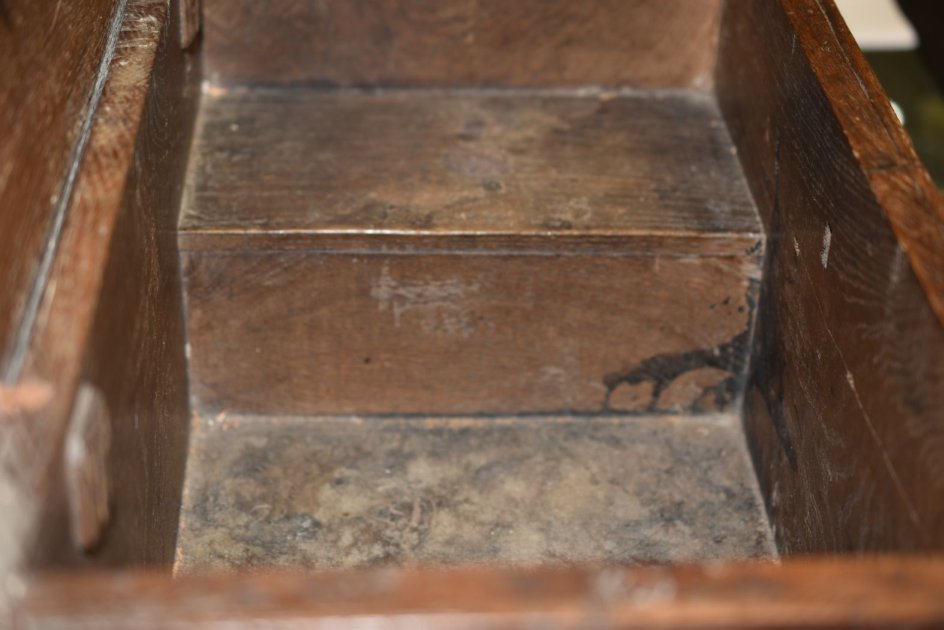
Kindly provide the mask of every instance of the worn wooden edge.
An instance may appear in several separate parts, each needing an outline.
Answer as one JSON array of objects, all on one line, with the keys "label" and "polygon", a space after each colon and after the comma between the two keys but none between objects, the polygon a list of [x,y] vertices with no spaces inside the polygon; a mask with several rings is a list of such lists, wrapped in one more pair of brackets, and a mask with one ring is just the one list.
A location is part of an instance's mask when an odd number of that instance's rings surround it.
[{"label": "worn wooden edge", "polygon": [[[783,7],[797,34],[796,44],[810,61],[810,65],[846,136],[850,149],[860,162],[875,195],[910,262],[914,272],[925,291],[929,302],[940,321],[944,324],[944,196],[935,185],[916,153],[910,138],[894,112],[884,91],[832,0],[781,0]],[[840,56],[846,63],[840,66],[823,63],[827,58]]]},{"label": "worn wooden edge", "polygon": [[76,161],[83,151],[94,106],[100,95],[101,84],[125,3],[117,0],[96,0],[52,6],[41,2],[0,2],[0,185],[0,214],[4,228],[0,232],[0,377],[7,386],[14,384],[19,375],[24,340],[30,327],[71,188]]},{"label": "worn wooden edge", "polygon": [[638,256],[752,256],[762,250],[764,236],[761,232],[721,233],[666,231],[662,233],[651,230],[622,233],[577,231],[499,233],[495,232],[467,233],[443,231],[394,231],[390,230],[362,231],[243,231],[182,229],[177,237],[181,251],[205,254],[232,252],[263,255],[299,251],[350,254],[416,255],[426,253],[439,253],[451,255],[540,255],[563,256],[587,255]]},{"label": "worn wooden edge", "polygon": [[887,556],[871,558],[807,558],[778,563],[751,563],[669,567],[574,567],[507,569],[481,566],[452,569],[394,568],[351,572],[208,574],[170,578],[164,574],[124,572],[114,573],[85,572],[31,575],[21,586],[12,621],[19,626],[91,627],[102,628],[255,627],[268,624],[280,627],[383,628],[422,627],[430,628],[593,627],[631,628],[938,627],[944,623],[944,557]]},{"label": "worn wooden edge", "polygon": [[[46,383],[53,392],[49,402],[18,423],[8,424],[8,444],[2,464],[12,477],[11,483],[23,491],[24,500],[19,507],[30,526],[23,528],[21,545],[27,564],[61,560],[72,553],[67,543],[68,521],[64,509],[61,460],[66,426],[76,393],[87,369],[87,355],[116,229],[125,204],[128,183],[137,164],[138,141],[152,89],[152,75],[160,49],[167,49],[169,37],[176,43],[176,21],[169,18],[172,5],[164,0],[129,0],[85,150],[77,167],[74,187],[24,363],[21,381]],[[175,244],[171,232],[177,217],[165,219],[169,245]]]}]

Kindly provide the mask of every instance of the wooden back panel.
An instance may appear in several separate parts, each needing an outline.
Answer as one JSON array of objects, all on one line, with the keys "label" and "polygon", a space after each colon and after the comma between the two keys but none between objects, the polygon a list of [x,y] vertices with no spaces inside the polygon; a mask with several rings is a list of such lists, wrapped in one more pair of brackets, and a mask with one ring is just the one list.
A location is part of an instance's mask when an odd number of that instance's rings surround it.
[{"label": "wooden back panel", "polygon": [[767,262],[759,309],[751,385],[746,404],[746,430],[780,550],[784,553],[944,548],[944,339],[940,257],[944,251],[944,205],[891,110],[888,101],[830,0],[782,0],[778,2],[728,1],[723,18],[717,81],[718,96],[768,233]]},{"label": "wooden back panel", "polygon": [[205,0],[205,47],[207,79],[223,84],[410,85],[443,86],[453,85],[538,86],[623,85],[645,87],[708,86],[713,66],[720,4],[717,0],[599,0],[576,2],[569,0],[387,0],[339,0],[305,1]]}]

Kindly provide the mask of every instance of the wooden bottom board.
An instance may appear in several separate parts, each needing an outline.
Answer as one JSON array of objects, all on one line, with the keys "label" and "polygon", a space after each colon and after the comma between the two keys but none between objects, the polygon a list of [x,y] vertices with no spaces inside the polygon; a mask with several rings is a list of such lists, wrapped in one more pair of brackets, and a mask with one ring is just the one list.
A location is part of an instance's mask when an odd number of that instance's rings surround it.
[{"label": "wooden bottom board", "polygon": [[312,568],[483,563],[524,566],[554,563],[673,562],[773,557],[769,529],[735,416],[677,417],[400,420],[224,416],[198,419],[193,436],[177,550],[177,571],[270,567]]}]

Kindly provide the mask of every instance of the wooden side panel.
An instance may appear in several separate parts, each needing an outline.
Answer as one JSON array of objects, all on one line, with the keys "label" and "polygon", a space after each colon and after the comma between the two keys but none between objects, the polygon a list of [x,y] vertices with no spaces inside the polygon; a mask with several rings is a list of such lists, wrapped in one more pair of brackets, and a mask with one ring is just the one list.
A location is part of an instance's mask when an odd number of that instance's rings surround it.
[{"label": "wooden side panel", "polygon": [[[54,385],[55,399],[16,437],[23,444],[42,447],[16,469],[42,511],[34,531],[32,563],[90,560],[108,563],[167,563],[172,559],[189,421],[178,265],[174,232],[197,91],[195,69],[179,49],[177,7],[161,0],[132,0],[127,9],[116,52],[76,182],[75,190],[23,377]],[[112,422],[112,444],[109,462],[112,516],[99,547],[89,556],[78,558],[64,537],[69,524],[63,511],[59,447],[75,389],[80,382],[91,383],[104,393]]]},{"label": "wooden side panel", "polygon": [[[383,253],[268,252],[257,239],[261,251],[186,253],[185,267],[194,400],[208,411],[315,414],[475,414],[712,411],[725,408],[739,395],[749,336],[755,256],[557,256],[552,248],[543,255],[485,254],[473,252],[392,255]],[[635,248],[629,239],[622,248],[628,254]]]},{"label": "wooden side panel", "polygon": [[725,5],[717,81],[719,98],[768,232],[768,250],[746,413],[748,437],[780,549],[785,553],[941,548],[944,544],[944,331],[933,309],[933,279],[923,287],[915,270],[927,262],[922,244],[908,238],[900,224],[926,225],[924,244],[933,241],[941,205],[904,134],[893,121],[891,110],[831,2],[815,0],[760,2],[732,0]]},{"label": "wooden side panel", "polygon": [[110,574],[39,576],[31,581],[14,619],[25,627],[94,628],[256,628],[262,625],[280,627],[349,628],[605,628],[930,628],[944,625],[944,566],[940,559],[888,557],[872,560],[818,560],[702,567],[638,567],[623,569],[559,569],[521,570],[477,568],[450,571],[389,569],[347,573],[197,575],[174,579],[154,574]]},{"label": "wooden side panel", "polygon": [[56,209],[64,190],[64,184],[84,122],[115,8],[119,4],[114,0],[92,0],[84,2],[59,2],[35,0],[6,0],[0,3],[0,174],[0,292],[0,371],[8,368],[10,347],[45,249]]},{"label": "wooden side panel", "polygon": [[339,0],[303,1],[205,0],[205,41],[207,77],[213,82],[225,84],[412,85],[466,85],[534,86],[621,85],[656,87],[708,86],[713,66],[720,3],[716,0],[598,0],[575,2],[568,0],[452,0],[431,2],[420,0]]}]

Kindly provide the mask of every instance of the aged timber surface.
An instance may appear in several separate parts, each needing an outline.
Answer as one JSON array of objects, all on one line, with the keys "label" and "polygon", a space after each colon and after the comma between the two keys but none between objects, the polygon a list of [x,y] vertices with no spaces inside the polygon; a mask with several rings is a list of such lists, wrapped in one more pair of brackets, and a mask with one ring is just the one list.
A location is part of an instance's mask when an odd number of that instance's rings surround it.
[{"label": "aged timber surface", "polygon": [[[168,563],[172,556],[187,445],[188,417],[180,277],[174,233],[197,94],[195,65],[180,52],[176,12],[165,0],[134,0],[128,4],[102,97],[76,178],[75,189],[50,275],[51,290],[45,293],[24,369],[26,377],[55,384],[57,394],[43,415],[8,435],[29,497],[42,507],[42,513],[23,547],[34,546],[28,562],[44,565],[72,562],[132,565]],[[113,423],[109,462],[112,514],[101,543],[89,555],[79,555],[68,544],[68,520],[62,509],[61,443],[75,388],[81,382],[94,384],[105,396]]]},{"label": "aged timber surface", "polygon": [[780,2],[732,1],[726,5],[717,79],[719,97],[769,236],[752,363],[753,374],[746,399],[746,431],[780,550],[786,553],[944,549],[944,332],[938,276],[944,268],[938,260],[944,250],[944,207],[876,80],[831,2],[784,0]]},{"label": "aged timber surface", "polygon": [[69,193],[66,176],[76,156],[96,80],[119,2],[112,0],[89,0],[82,2],[38,2],[31,0],[5,0],[0,3],[0,225],[0,375],[6,380],[16,380],[20,360],[8,355],[17,343],[16,334],[22,323],[32,286],[50,249],[48,240]]},{"label": "aged timber surface", "polygon": [[180,239],[186,288],[193,397],[203,409],[307,415],[356,414],[678,413],[723,411],[740,401],[762,240],[760,222],[715,102],[703,94],[676,92],[589,93],[522,90],[210,90],[202,102],[183,204]]},{"label": "aged timber surface", "polygon": [[280,566],[347,567],[394,564],[495,563],[518,565],[569,562],[667,562],[770,557],[772,553],[766,519],[735,416],[572,419],[506,420],[371,420],[223,415],[199,418],[190,455],[178,547],[178,570]]},{"label": "aged timber surface", "polygon": [[379,230],[422,233],[505,234],[537,233],[578,234],[643,234],[648,232],[709,235],[759,233],[761,227],[721,116],[710,97],[696,93],[638,92],[623,96],[524,91],[385,91],[249,90],[206,94],[202,107],[181,223],[183,231],[251,231],[359,232]]},{"label": "aged timber surface", "polygon": [[741,630],[767,628],[842,628],[859,627],[922,628],[940,627],[944,621],[944,560],[923,556],[847,557],[787,559],[781,564],[767,562],[715,563],[698,566],[566,567],[532,569],[481,567],[454,569],[379,569],[360,571],[221,573],[178,576],[174,578],[155,572],[93,572],[44,575],[31,579],[15,618],[23,627],[125,629],[131,619],[137,629],[191,629],[195,626],[235,628],[306,626],[359,629],[365,627],[388,630],[406,627],[451,630],[463,626],[483,629],[532,628],[724,628]]},{"label": "aged timber surface", "polygon": [[264,4],[253,0],[205,0],[205,50],[207,77],[222,84],[368,85],[529,85],[533,86],[622,85],[657,87],[708,86],[715,55],[720,4],[719,0],[596,0],[590,3],[567,0],[441,0],[434,2],[387,0],[382,2],[270,0]]}]

